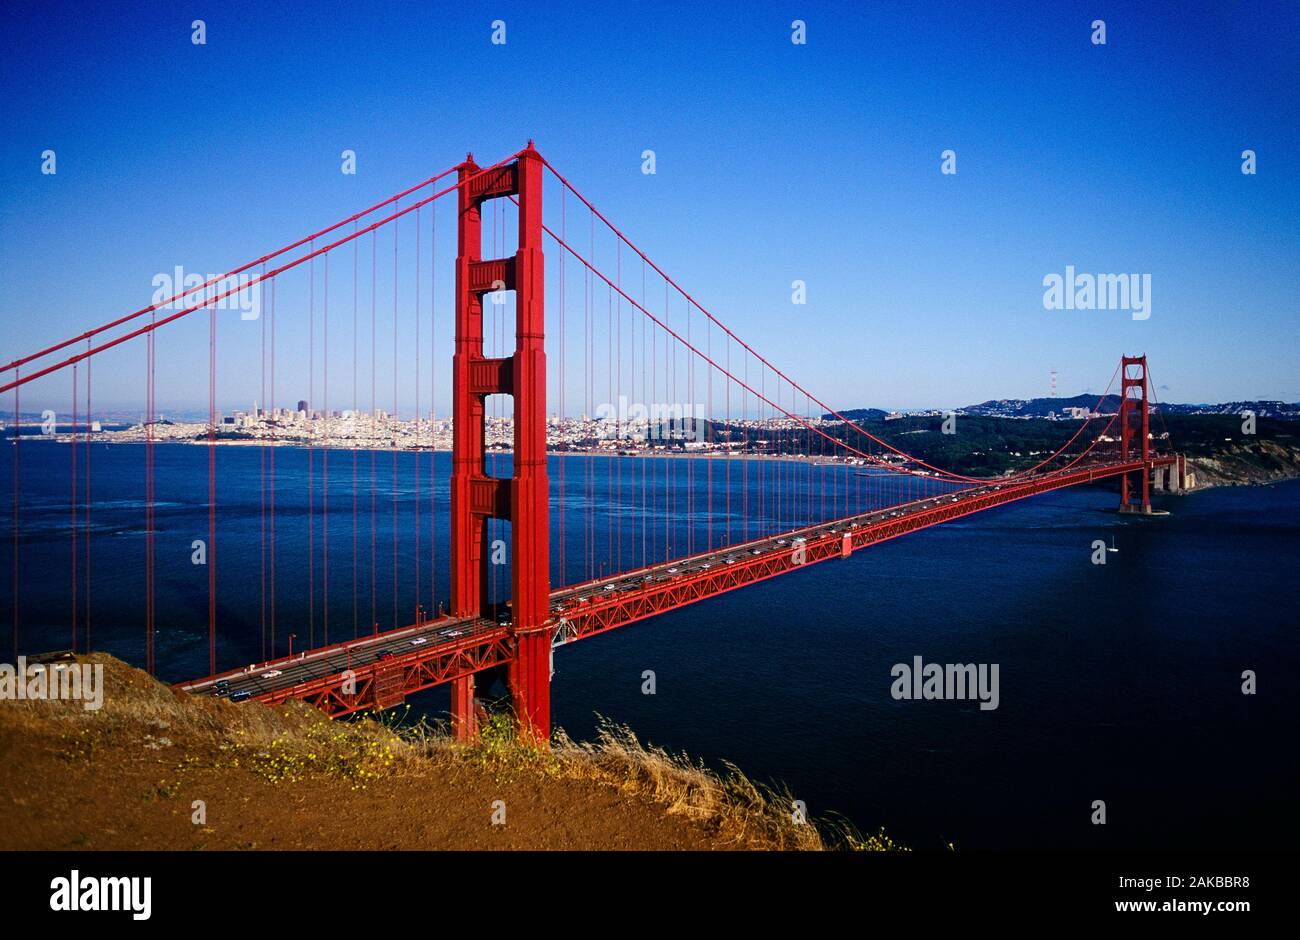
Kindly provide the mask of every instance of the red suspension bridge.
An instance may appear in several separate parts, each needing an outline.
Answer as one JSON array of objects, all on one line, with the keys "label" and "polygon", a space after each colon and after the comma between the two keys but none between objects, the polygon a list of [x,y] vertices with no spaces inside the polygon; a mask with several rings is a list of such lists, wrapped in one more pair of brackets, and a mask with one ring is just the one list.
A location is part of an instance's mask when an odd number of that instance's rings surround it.
[{"label": "red suspension bridge", "polygon": [[[70,393],[69,421],[49,436],[68,445],[68,617],[73,650],[91,648],[91,563],[142,570],[143,666],[155,672],[158,623],[158,447],[174,433],[159,406],[194,388],[194,370],[159,357],[159,348],[207,348],[207,416],[196,435],[208,448],[206,557],[208,677],[179,684],[184,690],[265,701],[305,700],[333,715],[392,707],[416,691],[449,682],[453,725],[461,738],[475,734],[483,680],[502,678],[524,730],[548,738],[553,648],[932,526],[1056,489],[1119,477],[1121,512],[1151,512],[1151,487],[1182,486],[1183,462],[1151,428],[1146,356],[1123,357],[1098,405],[1118,386],[1115,414],[1090,413],[1059,448],[1019,470],[985,478],[946,470],[901,450],[821,401],[728,328],[626,237],[531,145],[490,167],[466,161],[378,204],[217,277],[181,285],[152,304],[0,367],[13,400],[12,609],[14,655],[22,649],[24,559],[22,454],[34,445],[21,436],[23,396],[43,402]],[[111,437],[93,417],[92,364],[115,375],[139,375],[145,403],[141,420],[125,432],[142,442],[143,545],[129,557],[93,530],[92,444]],[[233,592],[256,608],[262,634],[260,662],[219,671],[247,647],[225,631],[231,602],[218,603],[220,445],[229,443],[232,420],[239,441],[259,447],[259,589]],[[276,478],[276,450],[287,442],[307,446],[307,564],[290,587],[276,549],[285,528],[285,484]],[[453,337],[450,422],[438,415],[438,310],[449,294]],[[433,454],[446,434],[451,448],[449,532],[438,531]],[[391,548],[379,549],[382,450],[391,462]],[[218,388],[226,398],[251,391],[259,405],[235,421],[217,411]],[[399,512],[399,452],[413,451],[413,496]],[[286,382],[301,382],[305,357],[307,397],[292,410],[275,406]],[[392,568],[390,626],[380,629],[380,586]],[[250,296],[258,299],[257,317],[226,315]],[[286,590],[308,611],[285,622]],[[379,309],[392,303],[382,359]],[[391,385],[392,412],[379,408],[380,381]],[[439,544],[451,576],[440,596]],[[397,575],[413,566],[413,592]]]}]

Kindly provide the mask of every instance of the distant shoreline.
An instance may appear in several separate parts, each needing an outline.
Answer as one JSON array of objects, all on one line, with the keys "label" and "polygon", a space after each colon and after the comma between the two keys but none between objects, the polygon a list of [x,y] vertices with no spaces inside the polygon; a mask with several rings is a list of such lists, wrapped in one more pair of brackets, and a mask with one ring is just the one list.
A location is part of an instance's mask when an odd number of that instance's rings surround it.
[{"label": "distant shoreline", "polygon": [[[1265,469],[1242,459],[1240,453],[1227,449],[1205,456],[1188,456],[1188,467],[1196,473],[1197,484],[1191,493],[1220,487],[1262,485],[1300,478],[1300,451],[1272,443],[1269,455],[1273,467]],[[673,451],[617,452],[601,449],[548,449],[548,455],[555,456],[640,459],[644,460],[673,459],[810,463],[816,466],[836,466],[889,472],[889,468],[861,462],[861,458],[818,455]],[[154,440],[153,445],[213,446],[250,448],[267,447],[305,449],[343,453],[354,452],[451,453],[451,448],[444,446],[374,446],[278,439],[217,439],[213,441],[196,438]],[[21,435],[12,439],[29,443],[42,442],[86,444],[88,437],[64,434]],[[110,445],[146,444],[141,438],[119,439],[120,431],[89,433],[89,442]],[[486,454],[511,455],[512,449],[488,449]],[[991,484],[1001,477],[986,477]],[[965,473],[959,469],[950,472]]]}]

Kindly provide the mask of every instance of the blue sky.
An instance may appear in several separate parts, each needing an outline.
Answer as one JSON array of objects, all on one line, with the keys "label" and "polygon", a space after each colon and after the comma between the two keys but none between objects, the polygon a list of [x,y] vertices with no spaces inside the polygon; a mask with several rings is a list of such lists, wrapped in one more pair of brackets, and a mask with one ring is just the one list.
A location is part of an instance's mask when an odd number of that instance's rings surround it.
[{"label": "blue sky", "polygon": [[[6,359],[148,303],[153,274],[174,268],[219,272],[381,199],[473,152],[486,162],[517,150],[528,138],[687,289],[757,348],[833,406],[918,407],[1047,394],[1050,369],[1057,369],[1061,394],[1101,390],[1121,353],[1148,352],[1162,400],[1300,399],[1300,105],[1300,7],[1294,4],[726,4],[322,3],[230,4],[206,0],[190,5],[6,4],[0,37],[6,132],[0,147],[0,346]],[[1151,273],[1151,319],[1134,322],[1125,311],[1044,310],[1042,278],[1069,265],[1086,272]],[[95,392],[106,406],[138,399],[138,376],[98,371]],[[162,340],[177,375],[206,367],[206,346]],[[357,151],[357,175],[339,174],[339,152]],[[207,45],[190,44],[192,19],[207,21]],[[1240,152],[1257,151],[1258,175],[1242,175]],[[808,305],[790,304],[792,280],[807,282]],[[807,45],[790,43],[792,19],[807,21]],[[56,150],[58,174],[40,174],[41,152]],[[490,44],[491,21],[506,20],[507,44]],[[1106,20],[1107,45],[1090,43],[1091,21]],[[943,150],[957,152],[957,175],[939,173]],[[641,174],[641,152],[656,151],[657,174]],[[280,400],[295,398],[291,372]]]}]

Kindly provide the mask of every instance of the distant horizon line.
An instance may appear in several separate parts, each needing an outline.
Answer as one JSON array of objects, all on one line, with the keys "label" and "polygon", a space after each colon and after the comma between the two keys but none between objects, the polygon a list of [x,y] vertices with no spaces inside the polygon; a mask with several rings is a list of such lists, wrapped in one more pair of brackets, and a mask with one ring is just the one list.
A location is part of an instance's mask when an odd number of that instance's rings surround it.
[{"label": "distant horizon line", "polygon": [[[841,413],[868,411],[880,411],[887,414],[910,414],[935,411],[959,411],[996,402],[1016,402],[1025,403],[1054,401],[1068,402],[1081,398],[1102,398],[1097,393],[1081,392],[1072,396],[1038,396],[1023,398],[989,398],[959,406],[943,405],[928,405],[905,407],[886,407],[874,405],[839,406],[835,410]],[[1300,408],[1300,401],[1280,398],[1245,397],[1210,401],[1152,401],[1153,407],[1215,407],[1251,403],[1281,404]],[[145,412],[145,405],[115,405],[93,408],[92,418],[101,419],[118,415],[132,415]],[[180,416],[206,419],[209,412],[208,404],[157,410],[157,417]],[[54,410],[57,416],[71,415],[65,403],[56,409],[47,405],[20,409],[19,421],[40,420],[46,410]],[[712,421],[774,419],[782,415],[747,412],[708,417]],[[378,406],[374,409],[398,420],[411,421],[413,408],[403,408],[395,412],[386,407]],[[252,413],[248,405],[218,407],[217,416],[228,415],[237,412]],[[563,417],[577,419],[585,415],[590,420],[599,420],[596,414],[578,412],[561,415],[557,412],[548,412],[547,417]],[[0,423],[9,424],[13,419],[13,412],[0,408]],[[438,409],[435,418],[451,419],[451,408]],[[329,411],[341,414],[353,412],[352,408],[332,407]],[[83,423],[87,415],[78,407],[78,422]],[[274,409],[298,412],[296,408],[278,405]],[[422,410],[417,417],[427,419],[430,412]],[[370,414],[371,408],[355,409],[362,414]],[[511,418],[511,414],[485,416]],[[1117,393],[1111,392],[1104,397],[1117,398]],[[312,407],[311,412],[321,412],[324,408]],[[816,417],[820,418],[829,411],[821,411]]]}]

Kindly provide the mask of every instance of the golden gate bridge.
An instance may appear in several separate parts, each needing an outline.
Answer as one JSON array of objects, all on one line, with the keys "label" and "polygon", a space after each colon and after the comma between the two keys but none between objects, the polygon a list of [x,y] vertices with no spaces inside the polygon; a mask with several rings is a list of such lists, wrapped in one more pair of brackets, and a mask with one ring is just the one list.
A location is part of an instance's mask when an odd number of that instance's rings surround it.
[{"label": "golden gate bridge", "polygon": [[[743,340],[640,249],[530,144],[489,167],[468,159],[339,222],[157,302],[5,364],[0,392],[13,398],[12,605],[14,656],[22,649],[24,556],[21,461],[28,444],[18,435],[23,397],[68,397],[68,625],[74,652],[91,649],[94,487],[92,366],[138,377],[143,393],[143,545],[134,558],[113,549],[112,565],[142,572],[143,667],[154,673],[158,614],[156,474],[161,408],[207,378],[207,677],[178,683],[186,691],[276,703],[298,698],[334,715],[390,708],[421,689],[449,683],[453,728],[465,740],[477,733],[483,679],[503,678],[522,730],[543,742],[549,737],[553,649],[954,519],[1062,488],[1118,477],[1121,512],[1151,512],[1151,487],[1182,485],[1183,461],[1151,427],[1146,356],[1122,356],[1099,404],[1119,385],[1116,414],[1087,416],[1060,447],[1024,468],[988,478],[958,473],[909,454],[827,405]],[[230,669],[219,599],[218,386],[252,383],[269,416],[260,445],[260,590],[234,592],[258,608],[264,660]],[[277,569],[277,525],[284,531],[275,458],[285,339],[301,367],[301,320],[307,319],[308,413],[323,409],[323,432],[309,439],[306,585],[308,630],[276,623],[287,576]],[[449,598],[439,598],[434,468],[439,290],[452,294]],[[344,507],[329,485],[331,451],[338,483],[341,435],[331,407],[330,364],[335,363],[333,402],[351,396],[350,421],[391,442],[392,554],[376,545],[378,451],[344,464]],[[699,455],[649,443],[663,429],[611,402],[699,404]],[[399,597],[398,448],[415,449],[414,596]],[[606,446],[548,448],[548,433],[579,409],[587,417],[606,406]],[[256,289],[265,301],[254,344],[218,329],[222,302]],[[160,390],[159,359],[169,345],[208,350],[207,376],[176,368]],[[439,259],[437,208],[454,213],[454,270]],[[379,579],[391,565],[393,626],[381,630],[375,610]],[[413,440],[398,441],[402,377],[414,389]],[[380,290],[391,301],[392,359],[379,360]],[[350,597],[330,596],[330,563],[341,556],[352,572]],[[352,635],[330,643],[330,608],[351,602]],[[351,368],[339,379],[339,319],[351,322]],[[508,472],[489,444],[488,426],[510,429]],[[351,538],[331,543],[330,513],[352,519]],[[392,385],[392,415],[377,407],[380,378]],[[360,374],[369,358],[370,402],[363,408]],[[360,629],[364,568],[371,626]],[[508,524],[508,564],[494,555]],[[851,475],[823,473],[827,465],[860,468]],[[362,342],[363,312],[370,315],[370,348]],[[599,481],[592,471],[597,460],[614,468]]]}]

